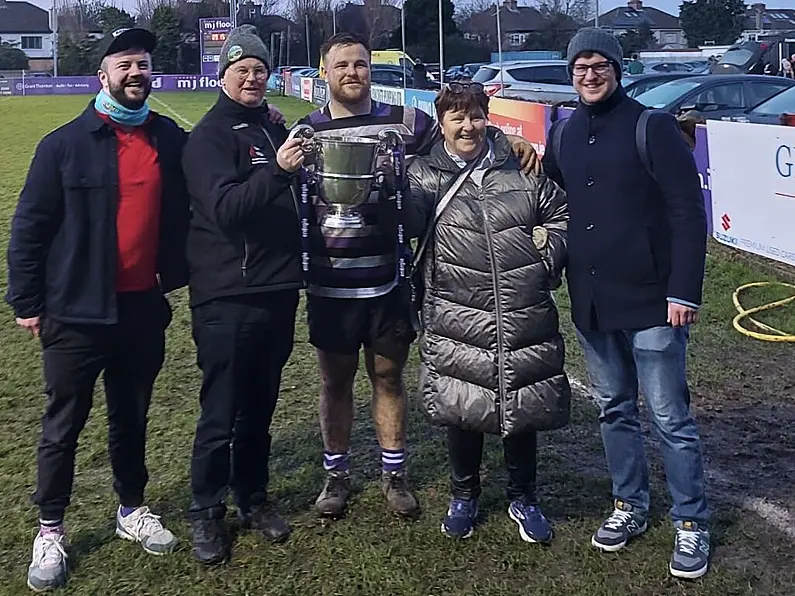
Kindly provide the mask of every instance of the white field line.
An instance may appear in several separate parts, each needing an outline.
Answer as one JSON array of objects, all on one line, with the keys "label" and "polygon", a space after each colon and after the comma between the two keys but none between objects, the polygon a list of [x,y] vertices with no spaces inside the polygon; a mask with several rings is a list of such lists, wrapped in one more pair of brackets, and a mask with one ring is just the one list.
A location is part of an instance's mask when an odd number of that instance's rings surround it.
[{"label": "white field line", "polygon": [[191,128],[196,124],[190,121],[181,114],[175,110],[168,104],[162,100],[158,98],[153,95],[150,95],[150,99],[159,104],[184,124]]},{"label": "white field line", "polygon": [[[755,514],[791,540],[795,541],[795,515],[787,508],[762,498],[745,495],[733,495],[719,489],[714,492],[719,493],[722,498],[731,502],[742,509]],[[578,379],[570,376],[570,383],[575,394],[583,397],[598,408],[594,395],[590,387]],[[712,468],[705,470],[706,477],[717,485],[731,486],[731,482],[721,471]]]}]

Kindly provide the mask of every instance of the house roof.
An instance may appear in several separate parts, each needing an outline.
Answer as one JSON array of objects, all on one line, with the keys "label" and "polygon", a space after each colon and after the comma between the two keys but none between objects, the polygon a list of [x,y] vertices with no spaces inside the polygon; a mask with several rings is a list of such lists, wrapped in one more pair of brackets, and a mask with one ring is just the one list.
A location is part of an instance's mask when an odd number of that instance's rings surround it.
[{"label": "house roof", "polygon": [[743,28],[746,30],[751,30],[755,31],[759,30],[784,31],[795,29],[795,9],[782,9],[766,8],[763,4],[758,12],[754,6],[749,6],[746,13]]},{"label": "house roof", "polygon": [[[642,23],[647,23],[652,30],[677,30],[681,28],[678,18],[654,7],[641,6],[637,7],[626,6],[616,8],[599,16],[599,27],[618,29],[637,29]],[[595,20],[591,20],[588,25],[593,26]]]},{"label": "house roof", "polygon": [[49,13],[45,10],[38,7],[28,2],[19,0],[0,0],[0,34],[18,33],[45,34],[51,33],[49,22]]},{"label": "house roof", "polygon": [[[502,34],[519,33],[528,33],[542,30],[547,23],[547,19],[535,8],[523,6],[510,7],[503,4],[500,8],[500,26]],[[474,33],[490,32],[496,34],[496,12],[491,8],[475,14],[463,22],[460,27],[463,32]],[[570,27],[566,29],[576,30],[578,26],[573,20],[567,18]]]}]

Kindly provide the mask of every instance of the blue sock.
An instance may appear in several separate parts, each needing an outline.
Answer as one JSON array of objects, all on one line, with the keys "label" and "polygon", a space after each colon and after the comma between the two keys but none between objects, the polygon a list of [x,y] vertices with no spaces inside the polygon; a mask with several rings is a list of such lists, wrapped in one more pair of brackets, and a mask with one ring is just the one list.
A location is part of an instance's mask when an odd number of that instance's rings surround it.
[{"label": "blue sock", "polygon": [[129,507],[121,506],[120,509],[120,513],[122,517],[126,517],[133,513],[137,508],[138,507]]},{"label": "blue sock", "polygon": [[327,472],[336,471],[345,472],[350,470],[350,452],[337,453],[326,451],[324,451],[323,458],[323,467]]},{"label": "blue sock", "polygon": [[405,449],[392,450],[382,449],[382,467],[384,472],[393,472],[401,470],[403,468],[405,461]]}]

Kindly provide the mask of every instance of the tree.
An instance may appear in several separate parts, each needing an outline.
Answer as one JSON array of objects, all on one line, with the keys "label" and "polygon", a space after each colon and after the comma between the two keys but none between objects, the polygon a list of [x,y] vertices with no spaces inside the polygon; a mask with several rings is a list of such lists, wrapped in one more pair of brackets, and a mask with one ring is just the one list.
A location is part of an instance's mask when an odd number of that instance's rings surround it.
[{"label": "tree", "polygon": [[[407,25],[405,33],[407,51],[410,55],[422,58],[423,61],[432,62],[439,60],[439,17],[438,4],[436,0],[405,0],[405,21]],[[453,19],[454,9],[452,0],[442,0],[442,20],[445,38],[459,36],[457,25]],[[393,33],[390,45],[394,47],[400,47],[401,39],[401,32],[399,27]],[[444,63],[448,63],[447,57]]]},{"label": "tree", "polygon": [[135,26],[135,20],[130,14],[123,10],[112,6],[106,6],[99,12],[98,24],[102,26],[103,32],[107,34],[120,28],[127,28]]},{"label": "tree", "polygon": [[690,47],[697,47],[709,42],[719,45],[726,45],[731,44],[738,40],[742,32],[747,7],[742,0],[685,0],[680,6],[680,22]]},{"label": "tree", "polygon": [[[308,60],[307,66],[319,65],[320,47],[325,40],[332,35],[333,27],[330,0],[289,0],[288,11],[299,28],[303,38],[301,46],[293,45],[288,51],[293,63],[301,64]],[[308,57],[306,36],[307,22],[309,31],[308,50]]]},{"label": "tree", "polygon": [[4,42],[0,42],[0,71],[5,70],[29,70],[29,63],[27,55],[20,49],[14,46],[17,45]]},{"label": "tree", "polygon": [[[591,17],[594,11],[594,0],[538,0],[536,7],[543,16],[561,26],[565,25],[562,30],[573,29],[578,28],[572,24],[581,25],[587,22]],[[559,17],[566,17],[565,19]]]},{"label": "tree", "polygon": [[99,65],[97,53],[98,41],[86,34],[71,33],[58,36],[58,53],[59,75],[65,76],[90,75],[97,72]]},{"label": "tree", "polygon": [[648,23],[644,22],[636,29],[629,30],[619,36],[619,40],[622,46],[625,57],[630,57],[635,53],[651,48],[655,43],[654,35]]},{"label": "tree", "polygon": [[174,7],[166,5],[156,7],[152,15],[151,24],[152,32],[156,35],[158,42],[152,56],[154,69],[166,73],[179,73],[181,35],[179,18]]},{"label": "tree", "polygon": [[399,10],[396,6],[395,0],[364,0],[362,7],[362,13],[365,27],[367,31],[368,42],[371,48],[377,48],[382,42],[386,40],[394,29],[400,27],[400,14]]}]

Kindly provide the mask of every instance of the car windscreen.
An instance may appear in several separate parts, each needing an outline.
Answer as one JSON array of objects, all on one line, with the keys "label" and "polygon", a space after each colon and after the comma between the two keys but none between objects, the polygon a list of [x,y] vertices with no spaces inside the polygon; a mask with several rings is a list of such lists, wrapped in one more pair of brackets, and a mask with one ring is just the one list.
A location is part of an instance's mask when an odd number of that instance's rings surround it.
[{"label": "car windscreen", "polygon": [[472,79],[474,82],[485,83],[490,81],[494,79],[497,75],[499,71],[497,68],[485,67],[481,67]]},{"label": "car windscreen", "polygon": [[663,84],[647,91],[635,97],[637,101],[648,107],[655,108],[662,108],[693,89],[699,86],[700,82],[683,79],[677,79]]},{"label": "car windscreen", "polygon": [[752,109],[750,113],[764,115],[779,115],[785,113],[795,113],[795,88],[789,88],[764,102]]},{"label": "car windscreen", "polygon": [[753,53],[751,50],[744,48],[738,48],[734,49],[730,49],[721,57],[720,62],[724,64],[728,64],[734,66],[743,66],[753,57]]}]

